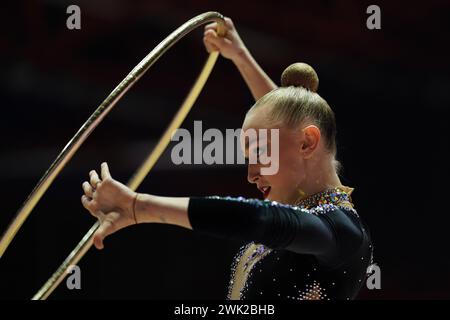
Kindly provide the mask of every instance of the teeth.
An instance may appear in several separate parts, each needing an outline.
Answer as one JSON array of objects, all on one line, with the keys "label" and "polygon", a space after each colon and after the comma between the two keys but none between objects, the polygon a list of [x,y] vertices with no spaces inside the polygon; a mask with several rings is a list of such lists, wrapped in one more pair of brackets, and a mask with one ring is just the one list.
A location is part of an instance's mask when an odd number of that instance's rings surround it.
[{"label": "teeth", "polygon": [[264,187],[262,188],[263,192],[265,192],[270,188],[268,187]]}]

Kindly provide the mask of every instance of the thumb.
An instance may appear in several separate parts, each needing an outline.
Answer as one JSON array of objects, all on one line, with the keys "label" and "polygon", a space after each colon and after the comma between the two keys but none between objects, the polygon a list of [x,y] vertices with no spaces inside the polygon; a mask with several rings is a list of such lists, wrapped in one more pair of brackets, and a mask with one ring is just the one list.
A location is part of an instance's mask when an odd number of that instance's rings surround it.
[{"label": "thumb", "polygon": [[204,34],[204,42],[206,42],[215,47],[221,50],[226,46],[230,44],[231,42],[230,40],[224,37],[218,36],[217,33],[213,30],[206,30]]},{"label": "thumb", "polygon": [[104,246],[103,242],[106,237],[115,232],[116,228],[113,222],[107,218],[103,220],[102,220],[100,225],[96,232],[95,232],[93,240],[95,247],[100,250],[104,248]]},{"label": "thumb", "polygon": [[204,44],[208,53],[211,53],[215,51],[220,51],[220,49],[216,46],[209,42],[208,40],[204,39]]}]

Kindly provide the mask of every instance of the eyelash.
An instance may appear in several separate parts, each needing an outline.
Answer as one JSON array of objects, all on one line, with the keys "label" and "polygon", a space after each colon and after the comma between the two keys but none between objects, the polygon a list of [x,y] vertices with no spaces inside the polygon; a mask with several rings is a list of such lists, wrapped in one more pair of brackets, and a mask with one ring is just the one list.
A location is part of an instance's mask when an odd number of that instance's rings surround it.
[{"label": "eyelash", "polygon": [[263,152],[265,152],[266,147],[265,149],[265,147],[259,148],[258,146],[255,150],[254,148],[254,152],[256,152],[256,154],[259,158]]},{"label": "eyelash", "polygon": [[[262,147],[260,148],[258,147],[254,149],[253,150],[252,152],[257,155],[257,160],[259,160],[260,156],[266,151],[266,147]],[[247,157],[245,157],[245,162],[248,166],[249,162],[249,158]]]}]

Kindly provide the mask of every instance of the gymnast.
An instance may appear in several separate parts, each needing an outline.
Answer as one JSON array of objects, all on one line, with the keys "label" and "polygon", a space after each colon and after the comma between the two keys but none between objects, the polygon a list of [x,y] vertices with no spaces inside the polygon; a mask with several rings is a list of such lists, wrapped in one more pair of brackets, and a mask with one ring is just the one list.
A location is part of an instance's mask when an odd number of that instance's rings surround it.
[{"label": "gymnast", "polygon": [[[100,225],[94,236],[94,244],[97,249],[103,249],[106,237],[123,228],[140,223],[159,223],[172,224],[211,236],[242,241],[246,243],[237,253],[232,264],[227,298],[232,300],[247,299],[338,300],[354,300],[366,280],[367,270],[372,261],[372,245],[368,229],[355,209],[351,198],[352,188],[342,184],[339,177],[339,163],[336,159],[336,125],[334,113],[328,104],[318,93],[318,76],[312,67],[304,63],[297,63],[286,68],[281,77],[281,87],[277,87],[257,63],[244,44],[230,19],[226,18],[227,31],[224,37],[218,37],[216,22],[205,26],[203,42],[209,52],[216,50],[235,64],[251,91],[256,101],[246,114],[242,127],[243,134],[250,129],[279,129],[279,157],[271,161],[278,161],[278,172],[270,175],[262,175],[260,170],[270,164],[248,163],[248,181],[256,186],[262,193],[262,199],[250,199],[242,197],[215,196],[193,197],[168,197],[135,192],[112,177],[106,162],[101,164],[100,176],[95,170],[90,171],[88,180],[82,184],[84,194],[81,199],[83,206],[100,221]],[[270,153],[270,134],[264,144],[241,139],[241,148],[247,159],[253,153],[257,158]]]}]

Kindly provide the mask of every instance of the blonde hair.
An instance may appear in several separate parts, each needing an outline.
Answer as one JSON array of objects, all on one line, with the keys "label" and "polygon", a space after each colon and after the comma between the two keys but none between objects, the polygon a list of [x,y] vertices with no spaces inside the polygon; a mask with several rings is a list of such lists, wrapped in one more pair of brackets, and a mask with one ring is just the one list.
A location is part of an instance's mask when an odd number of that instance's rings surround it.
[{"label": "blonde hair", "polygon": [[[336,124],[334,112],[325,100],[319,94],[315,92],[318,88],[319,79],[316,73],[312,67],[304,63],[296,63],[286,68],[282,75],[281,80],[282,86],[273,90],[262,97],[252,106],[248,113],[264,105],[271,107],[268,117],[268,120],[274,123],[281,123],[290,128],[295,128],[305,120],[311,121],[319,128],[324,139],[325,145],[328,151],[335,157],[337,152],[336,139]],[[338,173],[341,168],[340,163],[334,159],[333,164]]]}]

